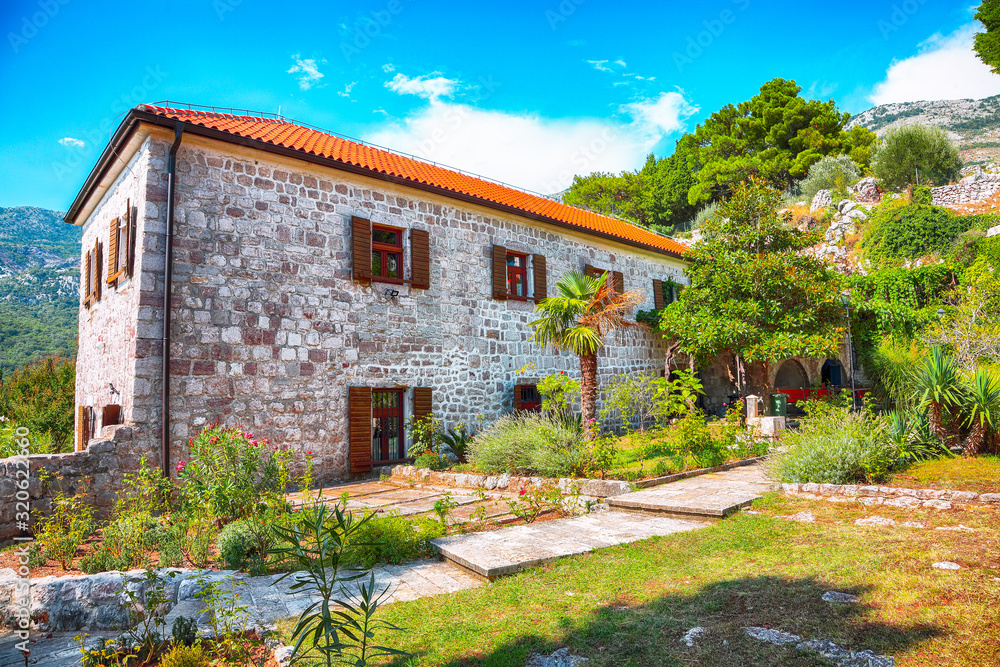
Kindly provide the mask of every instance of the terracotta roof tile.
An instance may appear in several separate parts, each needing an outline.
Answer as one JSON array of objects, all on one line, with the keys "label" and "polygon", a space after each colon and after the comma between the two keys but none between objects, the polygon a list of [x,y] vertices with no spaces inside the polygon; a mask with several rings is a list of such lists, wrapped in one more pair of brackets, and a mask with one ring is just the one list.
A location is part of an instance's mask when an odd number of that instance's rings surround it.
[{"label": "terracotta roof tile", "polygon": [[456,171],[278,119],[144,105],[141,109],[156,115],[307,153],[411,181],[448,190],[485,201],[509,207],[578,228],[606,234],[676,255],[684,254],[689,247],[630,223],[574,207]]}]

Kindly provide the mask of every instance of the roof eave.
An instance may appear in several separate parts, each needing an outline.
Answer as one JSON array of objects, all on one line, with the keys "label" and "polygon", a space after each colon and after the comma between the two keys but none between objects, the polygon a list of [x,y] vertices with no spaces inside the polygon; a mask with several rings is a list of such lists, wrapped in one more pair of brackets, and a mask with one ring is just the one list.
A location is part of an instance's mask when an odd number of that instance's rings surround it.
[{"label": "roof eave", "polygon": [[119,126],[64,217],[65,221],[72,224],[108,169],[118,149],[125,144],[138,125],[143,122],[171,129],[182,126],[184,132],[275,154],[368,177],[470,203],[589,235],[670,257],[683,260],[685,255],[648,244],[566,222],[546,216],[453,190],[374,170],[364,167],[251,138],[163,116],[135,108],[130,110]]}]

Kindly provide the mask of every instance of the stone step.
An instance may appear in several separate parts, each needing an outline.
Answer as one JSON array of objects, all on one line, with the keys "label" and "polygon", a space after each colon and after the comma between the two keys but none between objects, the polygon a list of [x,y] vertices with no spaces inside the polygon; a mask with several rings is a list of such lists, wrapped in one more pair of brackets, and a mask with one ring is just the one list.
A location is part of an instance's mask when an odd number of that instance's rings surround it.
[{"label": "stone step", "polygon": [[621,512],[640,512],[694,518],[720,519],[735,513],[741,508],[749,505],[762,494],[749,492],[703,494],[689,498],[673,496],[661,496],[645,491],[640,491],[613,498],[607,499],[610,510]]},{"label": "stone step", "polygon": [[630,516],[622,513],[596,512],[587,515],[508,527],[486,532],[457,535],[435,539],[432,543],[446,560],[461,566],[481,577],[493,579],[569,556],[590,552],[594,549],[629,543],[653,537],[702,528],[709,524],[703,521],[681,520],[670,518]]}]

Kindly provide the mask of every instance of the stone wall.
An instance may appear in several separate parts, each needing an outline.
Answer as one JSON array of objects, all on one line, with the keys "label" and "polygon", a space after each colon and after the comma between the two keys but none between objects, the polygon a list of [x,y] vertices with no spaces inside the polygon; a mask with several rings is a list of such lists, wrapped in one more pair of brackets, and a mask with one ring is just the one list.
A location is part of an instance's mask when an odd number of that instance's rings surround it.
[{"label": "stone wall", "polygon": [[959,205],[985,201],[994,196],[1000,189],[1000,174],[990,174],[982,173],[975,177],[974,180],[964,179],[962,183],[931,188],[933,205],[953,207]]},{"label": "stone wall", "polygon": [[[435,414],[447,423],[475,421],[478,414],[490,419],[511,408],[517,369],[534,363],[534,377],[558,371],[579,375],[576,357],[540,349],[529,340],[534,303],[491,299],[491,245],[546,256],[550,294],[559,275],[587,264],[623,272],[626,290],[640,290],[652,308],[652,279],[685,281],[681,261],[573,232],[367,178],[187,135],[178,152],[171,369],[171,423],[173,462],[185,457],[187,439],[214,422],[243,426],[273,442],[313,454],[323,479],[347,476],[347,387],[354,385],[377,387],[432,387]],[[122,286],[82,320],[79,369],[83,401],[98,397],[110,380],[122,391],[127,423],[135,427],[134,451],[154,453],[158,446],[162,267],[166,188],[166,152],[172,137],[154,134],[143,144],[132,168],[88,219],[85,234],[100,234],[124,195],[138,202],[142,224],[137,286]],[[352,280],[350,219],[354,215],[397,227],[430,231],[431,287],[423,291],[406,285],[361,284]],[[602,384],[614,373],[662,369],[664,350],[658,338],[646,333],[627,346],[614,341],[599,355]],[[117,386],[112,349],[126,358],[134,353],[133,383]],[[387,287],[400,293],[393,299],[385,294]]]}]

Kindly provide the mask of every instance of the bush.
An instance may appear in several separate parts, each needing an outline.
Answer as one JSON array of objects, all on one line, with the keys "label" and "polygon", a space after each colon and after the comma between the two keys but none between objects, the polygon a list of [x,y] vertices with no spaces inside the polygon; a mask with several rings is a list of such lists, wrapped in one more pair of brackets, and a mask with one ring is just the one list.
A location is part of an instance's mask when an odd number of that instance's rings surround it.
[{"label": "bush", "polygon": [[57,356],[43,359],[29,364],[5,377],[0,374],[0,415],[30,430],[33,452],[45,453],[36,447],[49,439],[51,450],[57,453],[73,451],[75,391],[75,365],[72,359]]},{"label": "bush", "polygon": [[188,501],[208,510],[222,522],[250,516],[269,504],[283,504],[289,481],[289,465],[292,454],[287,448],[270,447],[266,439],[257,440],[249,433],[238,428],[213,426],[201,433],[189,443],[191,462],[179,461],[177,468],[179,477],[185,480],[184,492]]},{"label": "bush", "polygon": [[32,434],[30,429],[20,425],[15,422],[0,415],[0,458],[6,458],[18,455],[22,452],[22,444],[26,439],[28,443],[28,451],[32,454],[44,454],[53,453],[53,441],[50,433],[38,435]]},{"label": "bush", "polygon": [[432,451],[425,451],[414,459],[414,467],[433,470],[441,470],[446,467],[441,455],[439,453]]},{"label": "bush", "polygon": [[174,643],[178,645],[192,646],[198,638],[198,634],[197,619],[180,615],[175,618],[171,628],[171,633]]},{"label": "bush", "polygon": [[470,444],[470,456],[477,469],[486,473],[505,473],[557,477],[581,474],[589,465],[588,449],[582,430],[574,423],[543,414],[524,412],[502,417],[476,436]]},{"label": "bush", "polygon": [[43,550],[41,556],[44,560],[52,559],[57,561],[64,569],[68,569],[79,546],[94,532],[96,525],[93,516],[93,509],[87,502],[86,491],[67,497],[60,488],[53,496],[51,511],[47,514],[36,517],[36,543],[40,544]]},{"label": "bush", "polygon": [[706,220],[715,216],[719,206],[718,202],[712,202],[697,211],[691,225],[691,229],[700,229]]},{"label": "bush", "polygon": [[905,206],[887,206],[883,204],[876,209],[862,243],[864,248],[875,255],[900,259],[921,257],[934,252],[944,253],[949,250],[958,235],[967,230],[971,224],[969,218],[956,215],[944,208],[917,204]]},{"label": "bush", "polygon": [[874,415],[867,411],[853,412],[846,407],[811,401],[806,407],[808,414],[798,431],[789,431],[783,438],[788,450],[775,456],[771,462],[772,473],[779,481],[787,483],[824,483],[837,484],[870,483],[882,481],[899,458],[899,451],[892,439],[886,419]]},{"label": "bush", "polygon": [[247,519],[240,519],[224,526],[218,538],[217,545],[220,557],[226,569],[241,570],[245,569],[255,544],[254,536]]},{"label": "bush", "polygon": [[156,519],[146,512],[137,512],[120,515],[102,529],[101,540],[90,554],[82,559],[80,565],[81,570],[89,574],[106,571],[119,570],[126,570],[149,565],[147,552],[151,544],[155,543],[164,538],[165,529]]},{"label": "bush", "polygon": [[379,563],[399,564],[421,558],[432,556],[437,552],[430,546],[430,540],[443,536],[446,530],[441,522],[425,517],[402,517],[394,515],[374,517],[361,526],[349,546],[348,560],[350,564],[368,569]]},{"label": "bush", "polygon": [[845,155],[825,156],[811,166],[808,171],[807,176],[800,182],[801,199],[810,202],[819,190],[844,191],[859,180],[861,176],[859,169],[849,157]]},{"label": "bush", "polygon": [[159,667],[208,667],[211,663],[210,659],[200,644],[194,645],[175,645],[166,652],[160,659]]},{"label": "bush", "polygon": [[918,172],[920,183],[947,183],[957,178],[963,162],[957,148],[949,139],[946,131],[936,126],[907,125],[888,132],[873,157],[873,172],[884,188],[901,188],[916,181]]}]

